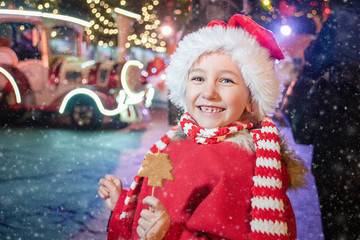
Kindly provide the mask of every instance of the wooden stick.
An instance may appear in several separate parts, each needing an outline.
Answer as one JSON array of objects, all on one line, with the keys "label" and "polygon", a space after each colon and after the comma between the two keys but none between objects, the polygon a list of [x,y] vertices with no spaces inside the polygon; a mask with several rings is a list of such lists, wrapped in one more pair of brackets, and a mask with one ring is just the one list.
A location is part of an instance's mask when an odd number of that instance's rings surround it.
[{"label": "wooden stick", "polygon": [[[151,196],[153,197],[154,195],[154,191],[155,187],[152,187],[152,192]],[[149,210],[152,211],[152,209],[153,208],[149,207]]]},{"label": "wooden stick", "polygon": [[[151,196],[153,197],[154,195],[154,191],[155,187],[152,187],[152,192]],[[152,211],[152,209],[153,208],[149,207],[149,210]],[[158,153],[160,153],[160,149],[158,149]]]}]

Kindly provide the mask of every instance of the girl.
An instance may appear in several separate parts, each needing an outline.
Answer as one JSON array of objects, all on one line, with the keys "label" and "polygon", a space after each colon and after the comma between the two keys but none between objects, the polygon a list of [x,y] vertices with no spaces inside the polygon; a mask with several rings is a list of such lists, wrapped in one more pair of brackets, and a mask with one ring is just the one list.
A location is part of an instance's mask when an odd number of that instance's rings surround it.
[{"label": "girl", "polygon": [[151,197],[152,187],[147,186],[147,179],[136,176],[129,191],[122,189],[120,180],[114,176],[108,175],[100,181],[99,195],[107,201],[109,208],[113,211],[108,230],[108,239],[296,239],[296,228],[294,214],[286,192],[289,184],[294,187],[301,184],[304,171],[302,164],[291,159],[289,152],[281,148],[277,129],[271,120],[267,115],[274,111],[280,99],[281,86],[275,74],[274,60],[284,58],[271,32],[261,27],[250,19],[242,15],[234,15],[227,24],[220,21],[213,21],[206,27],[185,37],[171,57],[170,63],[166,71],[171,100],[186,111],[181,118],[178,130],[169,132],[149,150],[153,153],[162,152],[168,154],[174,167],[172,173],[176,181],[164,181],[164,187],[155,189],[155,197]]}]

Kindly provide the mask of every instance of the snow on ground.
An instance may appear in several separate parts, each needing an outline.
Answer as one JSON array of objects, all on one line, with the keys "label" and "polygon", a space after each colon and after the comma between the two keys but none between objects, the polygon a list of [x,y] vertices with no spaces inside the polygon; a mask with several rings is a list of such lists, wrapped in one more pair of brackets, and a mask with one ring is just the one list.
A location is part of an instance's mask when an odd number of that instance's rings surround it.
[{"label": "snow on ground", "polygon": [[116,168],[123,150],[129,151],[138,149],[142,146],[139,140],[145,131],[131,131],[127,132],[115,131],[76,131],[65,129],[59,129],[35,127],[2,127],[0,133],[0,239],[48,239],[67,240],[81,229],[86,228],[86,224],[97,215],[103,207],[103,200],[97,197],[98,181],[106,173]]}]

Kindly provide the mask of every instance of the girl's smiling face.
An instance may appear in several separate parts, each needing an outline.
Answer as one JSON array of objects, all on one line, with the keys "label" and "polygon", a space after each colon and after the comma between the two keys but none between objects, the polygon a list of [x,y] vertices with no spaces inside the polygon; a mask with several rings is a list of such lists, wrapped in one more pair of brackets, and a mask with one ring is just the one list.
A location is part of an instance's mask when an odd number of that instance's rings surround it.
[{"label": "girl's smiling face", "polygon": [[193,65],[189,72],[186,89],[186,106],[189,113],[201,127],[208,128],[222,127],[227,125],[242,118],[244,111],[251,112],[250,96],[250,92],[244,82],[242,75],[238,66],[234,63],[229,55],[219,52],[203,54]]}]

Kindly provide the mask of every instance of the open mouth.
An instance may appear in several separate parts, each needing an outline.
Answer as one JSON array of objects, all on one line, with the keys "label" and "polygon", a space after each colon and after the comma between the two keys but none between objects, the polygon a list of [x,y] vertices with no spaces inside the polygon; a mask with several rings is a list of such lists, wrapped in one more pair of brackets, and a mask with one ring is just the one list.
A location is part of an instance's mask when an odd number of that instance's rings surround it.
[{"label": "open mouth", "polygon": [[199,106],[199,108],[202,112],[211,113],[218,113],[224,111],[224,109],[223,108],[213,107],[203,106]]}]

